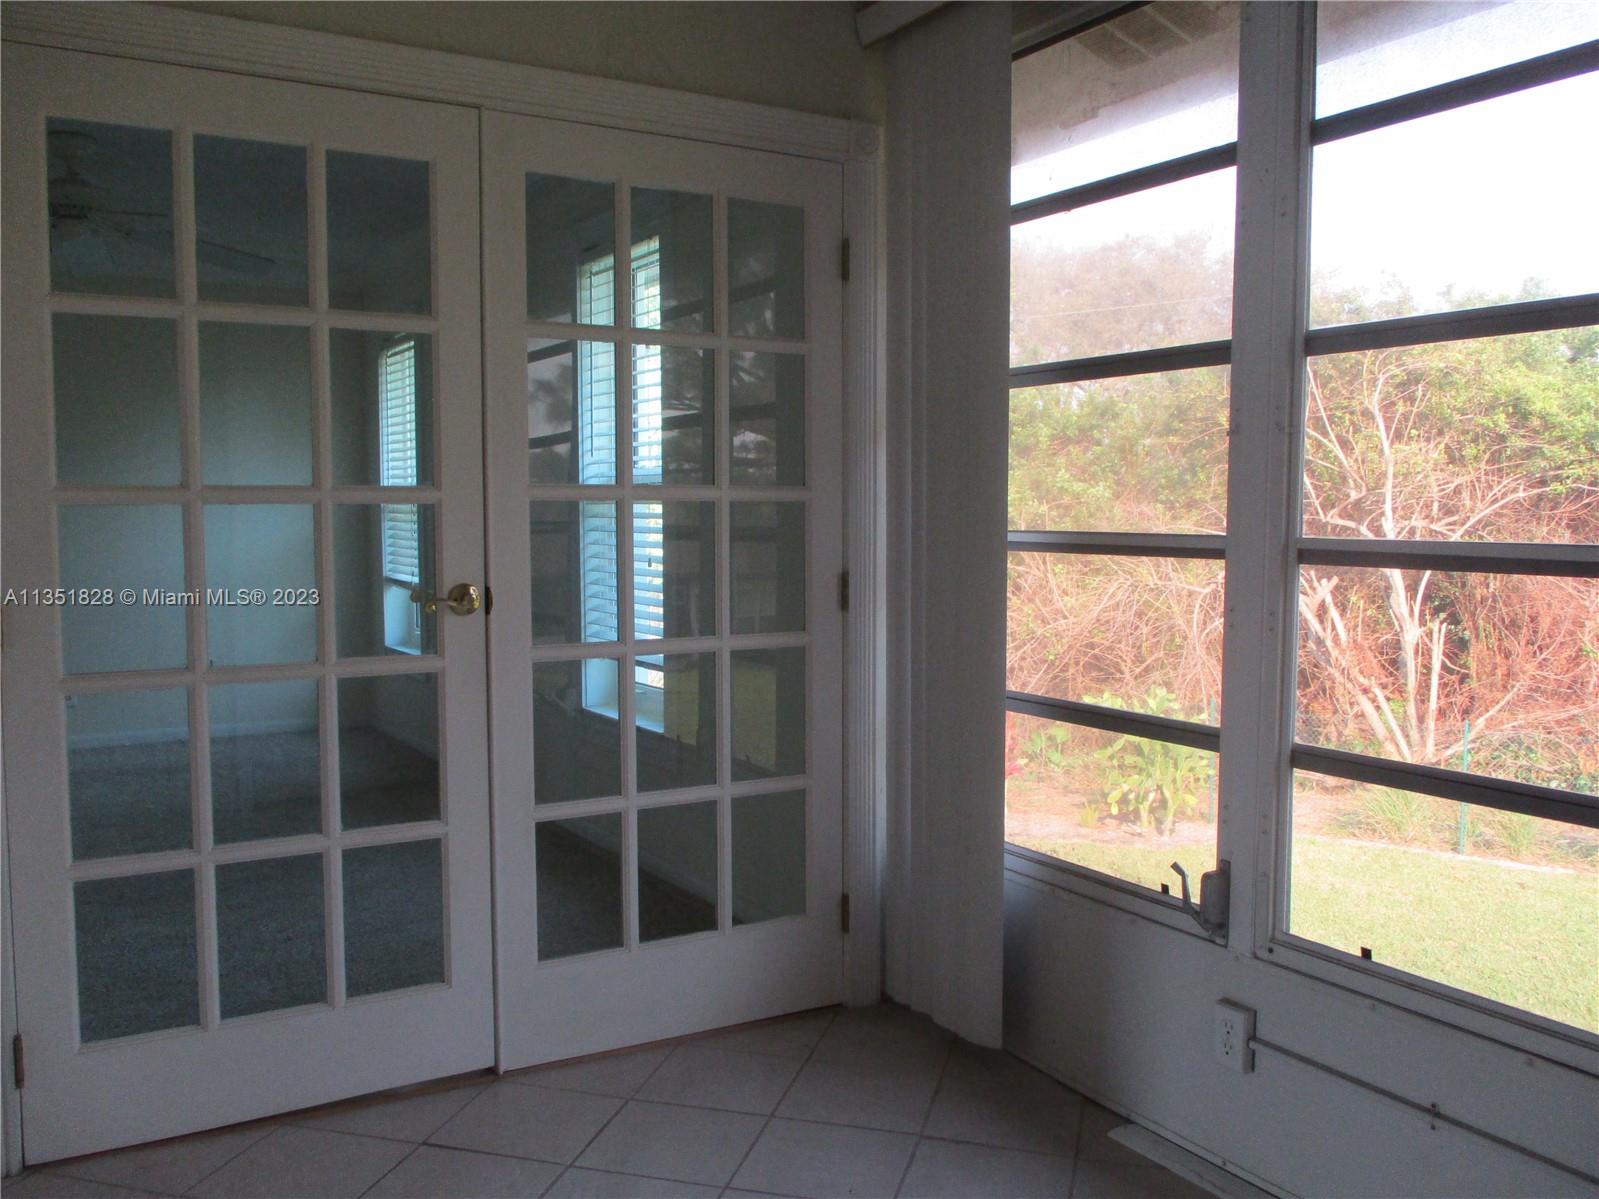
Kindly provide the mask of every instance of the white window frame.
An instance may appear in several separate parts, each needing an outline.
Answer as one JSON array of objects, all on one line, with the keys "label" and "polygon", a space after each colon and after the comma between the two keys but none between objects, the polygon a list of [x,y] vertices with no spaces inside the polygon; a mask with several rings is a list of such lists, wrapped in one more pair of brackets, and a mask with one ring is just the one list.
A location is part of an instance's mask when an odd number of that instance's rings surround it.
[{"label": "white window frame", "polygon": [[[1287,933],[1293,770],[1297,768],[1545,818],[1599,827],[1599,799],[1532,785],[1297,744],[1294,740],[1300,564],[1388,566],[1599,577],[1599,550],[1592,546],[1393,542],[1304,537],[1301,528],[1305,372],[1309,356],[1599,324],[1599,295],[1593,294],[1310,330],[1308,326],[1311,150],[1314,146],[1582,73],[1599,65],[1599,44],[1590,43],[1318,119],[1314,118],[1316,8],[1314,4],[1247,4],[1239,58],[1239,141],[1013,206],[1013,224],[1237,164],[1237,197],[1233,337],[1228,341],[1013,369],[1012,388],[1221,363],[1232,367],[1227,532],[1220,541],[1227,568],[1223,690],[1226,712],[1213,747],[1220,750],[1218,861],[1229,863],[1232,880],[1227,948],[1583,1070],[1593,1069],[1599,1035]],[[1198,932],[1173,899],[1086,868],[1007,844],[1007,868],[1174,928]],[[1200,744],[1203,730],[1148,716],[1010,693],[1008,710],[1184,744]],[[1168,555],[1188,538],[1146,535],[1010,533],[1009,549]],[[1216,546],[1200,538],[1192,556],[1215,556]]]}]

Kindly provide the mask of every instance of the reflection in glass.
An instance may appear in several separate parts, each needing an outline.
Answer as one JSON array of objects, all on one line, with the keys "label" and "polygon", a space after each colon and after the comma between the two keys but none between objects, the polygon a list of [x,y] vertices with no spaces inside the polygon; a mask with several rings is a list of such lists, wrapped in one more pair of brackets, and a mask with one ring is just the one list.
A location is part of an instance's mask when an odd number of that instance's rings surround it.
[{"label": "reflection in glass", "polygon": [[1216,755],[1202,750],[1007,713],[1005,838],[1009,843],[1155,890],[1181,885],[1170,863],[1178,861],[1193,880],[1214,867],[1216,858]]},{"label": "reflection in glass", "polygon": [[650,484],[710,484],[714,482],[714,352],[684,347],[637,344],[633,346],[632,441],[634,483]]},{"label": "reflection in glass", "polygon": [[69,674],[182,667],[188,658],[185,611],[181,596],[184,586],[183,509],[177,505],[62,505],[58,506],[60,585],[64,589],[131,588],[143,602],[134,604],[68,605],[60,610],[65,671]]},{"label": "reflection in glass", "polygon": [[710,196],[661,190],[634,188],[631,195],[631,232],[633,284],[633,324],[639,328],[690,331],[710,331],[712,292],[712,205]]},{"label": "reflection in glass", "polygon": [[1011,365],[1016,366],[1227,338],[1231,334],[1235,171],[1230,168],[1014,226],[1011,239]]},{"label": "reflection in glass", "polygon": [[538,956],[542,961],[623,946],[622,915],[622,816],[618,813],[583,818],[539,822],[535,832],[537,888]]},{"label": "reflection in glass", "polygon": [[197,281],[200,300],[302,306],[307,305],[307,155],[304,147],[196,134],[193,140]]},{"label": "reflection in glass", "polygon": [[191,790],[187,690],[174,689],[106,692],[68,696],[65,702],[73,860],[77,861],[114,856],[185,849],[192,847]]},{"label": "reflection in glass", "polygon": [[716,929],[717,923],[718,870],[717,802],[712,801],[640,809],[637,814],[639,940],[647,942]]},{"label": "reflection in glass", "polygon": [[431,312],[431,221],[428,162],[331,150],[326,155],[329,305],[336,309],[416,313]]},{"label": "reflection in glass", "polygon": [[175,485],[182,480],[176,322],[164,319],[55,313],[51,318],[57,481],[66,484]]},{"label": "reflection in glass", "polygon": [[1599,791],[1593,760],[1597,727],[1592,699],[1599,689],[1599,579],[1346,567],[1302,567],[1300,571],[1297,738],[1305,743],[1593,794]]},{"label": "reflection in glass", "polygon": [[730,505],[731,533],[731,593],[732,633],[796,632],[805,630],[805,504],[798,502],[776,503],[734,503]]},{"label": "reflection in glass", "polygon": [[634,637],[641,639],[711,636],[715,634],[715,502],[709,501],[634,504],[633,510]]},{"label": "reflection in glass", "polygon": [[332,328],[329,334],[333,479],[336,484],[401,487],[431,485],[435,481],[432,335]]},{"label": "reflection in glass", "polygon": [[804,211],[801,207],[736,199],[727,200],[730,333],[737,336],[803,338],[805,332]]},{"label": "reflection in glass", "polygon": [[218,844],[322,832],[318,689],[314,679],[208,686],[213,834]]},{"label": "reflection in glass", "polygon": [[716,657],[714,653],[666,654],[640,660],[634,684],[638,791],[652,791],[707,785],[716,783]]},{"label": "reflection in glass", "polygon": [[194,871],[182,870],[82,881],[73,884],[79,1036],[86,1043],[165,1029],[199,1025],[199,1004]]},{"label": "reflection in glass", "polygon": [[793,915],[803,915],[806,909],[806,815],[804,791],[732,798],[731,828],[732,924],[741,925]]},{"label": "reflection in glass", "polygon": [[323,886],[323,859],[319,853],[217,865],[216,870],[217,944],[221,1015],[225,1019],[322,1002],[326,1000]]},{"label": "reflection in glass", "polygon": [[1311,404],[1307,413],[1303,522],[1307,536],[1424,540],[1589,543],[1599,541],[1599,454],[1578,433],[1599,411],[1599,379],[1592,364],[1599,326],[1315,357],[1308,361]]},{"label": "reflection in glass", "polygon": [[438,675],[429,673],[340,678],[337,685],[340,801],[342,828],[351,829],[439,819],[440,807]]},{"label": "reflection in glass", "polygon": [[423,601],[439,592],[435,567],[435,504],[339,504],[333,510],[336,649],[340,657],[380,656],[394,653],[427,654],[436,652],[437,614],[425,612]]},{"label": "reflection in glass", "polygon": [[201,322],[199,326],[200,404],[202,474],[204,483],[230,485],[309,485],[312,480],[312,399],[310,333],[305,327]]},{"label": "reflection in glass", "polygon": [[1599,10],[1592,5],[1549,0],[1480,3],[1469,0],[1438,0],[1425,4],[1325,4],[1317,7],[1316,115],[1328,115],[1599,39]]},{"label": "reflection in glass", "polygon": [[1315,147],[1312,161],[1311,322],[1320,326],[1599,291],[1599,238],[1570,234],[1591,224],[1592,168],[1587,156],[1570,154],[1569,121],[1572,113],[1599,111],[1599,74],[1588,74]]},{"label": "reflection in glass", "polygon": [[52,118],[47,121],[51,283],[52,291],[172,297],[175,293],[172,138],[168,131]]},{"label": "reflection in glass", "polygon": [[353,997],[439,982],[445,980],[442,843],[437,839],[348,849],[343,851],[343,895],[346,995]]},{"label": "reflection in glass", "polygon": [[540,501],[530,504],[532,639],[534,644],[617,641],[619,624],[617,564],[617,505],[613,502]]},{"label": "reflection in glass", "polygon": [[732,676],[732,776],[735,781],[805,774],[806,768],[806,649],[802,647],[735,651],[730,655]]},{"label": "reflection in glass", "polygon": [[[212,666],[314,661],[317,654],[317,605],[302,601],[316,586],[314,522],[311,504],[209,505],[204,512],[209,656]],[[263,593],[268,603],[236,602],[241,591]],[[286,602],[269,602],[281,591]]]},{"label": "reflection in glass", "polygon": [[1007,688],[1201,723],[1215,724],[1219,710],[1222,662],[1225,568],[1221,560],[1015,552],[1008,554],[1008,619]]},{"label": "reflection in glass", "polygon": [[610,342],[527,340],[527,380],[529,479],[532,483],[569,483],[614,484],[617,479],[616,347]]},{"label": "reflection in glass", "polygon": [[[1231,142],[1236,139],[1241,4],[1158,1],[1015,60],[1012,71],[1012,202],[1020,202]],[[1045,20],[1051,19],[1048,10],[1037,10]]]},{"label": "reflection in glass", "polygon": [[730,362],[730,402],[731,480],[734,484],[800,486],[805,484],[805,358],[799,355],[758,352],[735,352]]},{"label": "reflection in glass", "polygon": [[527,314],[529,320],[608,325],[614,324],[615,197],[613,184],[530,173],[526,176],[525,199],[527,242]]},{"label": "reflection in glass", "polygon": [[[1026,530],[1074,530],[1221,534],[1225,529],[1229,404],[1229,368],[1214,367],[1010,391],[1010,528]],[[1071,463],[1071,485],[1061,486],[1062,463]]]},{"label": "reflection in glass", "polygon": [[533,718],[533,797],[536,805],[619,795],[621,791],[621,732],[618,703],[619,664],[614,658],[563,662],[537,662],[533,668],[534,713]]}]

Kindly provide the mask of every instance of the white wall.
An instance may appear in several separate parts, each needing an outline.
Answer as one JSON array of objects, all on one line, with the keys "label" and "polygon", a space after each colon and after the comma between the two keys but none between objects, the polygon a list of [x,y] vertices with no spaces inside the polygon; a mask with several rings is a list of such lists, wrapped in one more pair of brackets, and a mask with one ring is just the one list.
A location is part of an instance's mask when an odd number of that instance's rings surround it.
[{"label": "white wall", "polygon": [[835,116],[881,121],[884,110],[881,53],[860,47],[854,25],[854,5],[840,2],[732,3],[673,2],[441,3],[431,0],[397,3],[294,3],[260,0],[226,3],[168,4],[258,21],[554,69]]}]

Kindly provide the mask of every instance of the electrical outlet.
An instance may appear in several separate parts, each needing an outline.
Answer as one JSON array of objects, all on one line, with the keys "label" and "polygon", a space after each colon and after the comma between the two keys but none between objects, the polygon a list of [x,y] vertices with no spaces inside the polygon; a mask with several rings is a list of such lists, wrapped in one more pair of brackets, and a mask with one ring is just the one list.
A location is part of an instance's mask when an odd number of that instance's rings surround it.
[{"label": "electrical outlet", "polygon": [[1253,1069],[1253,1051],[1250,1045],[1255,1029],[1255,1011],[1230,1001],[1222,1000],[1216,1004],[1213,1031],[1213,1044],[1216,1057],[1224,1065],[1240,1073],[1250,1073]]}]

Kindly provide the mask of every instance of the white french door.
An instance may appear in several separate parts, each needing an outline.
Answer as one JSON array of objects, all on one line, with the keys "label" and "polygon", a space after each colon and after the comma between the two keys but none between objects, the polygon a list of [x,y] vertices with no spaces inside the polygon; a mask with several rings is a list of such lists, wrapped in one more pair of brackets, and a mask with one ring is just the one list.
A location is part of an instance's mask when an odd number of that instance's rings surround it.
[{"label": "white french door", "polygon": [[4,516],[5,778],[19,1027],[25,1038],[24,1149],[30,1163],[149,1140],[490,1065],[493,1061],[485,617],[433,602],[451,584],[484,580],[476,112],[466,109],[10,45],[5,48]]},{"label": "white french door", "polygon": [[488,112],[483,127],[489,571],[497,599],[491,629],[499,1059],[507,1069],[835,1002],[841,997],[842,620],[835,588],[842,552],[840,173],[836,164]]}]

